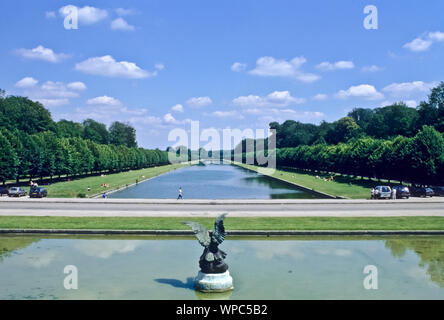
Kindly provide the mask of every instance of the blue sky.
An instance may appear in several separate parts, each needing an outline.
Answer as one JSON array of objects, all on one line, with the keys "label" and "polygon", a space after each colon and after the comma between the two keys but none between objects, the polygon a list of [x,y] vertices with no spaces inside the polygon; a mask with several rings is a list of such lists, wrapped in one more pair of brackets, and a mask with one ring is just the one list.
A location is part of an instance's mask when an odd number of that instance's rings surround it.
[{"label": "blue sky", "polygon": [[[355,107],[378,107],[397,101],[404,101],[413,107],[427,97],[430,88],[443,80],[444,57],[444,2],[440,0],[416,0],[366,1],[351,0],[323,1],[268,0],[180,1],[40,1],[17,0],[0,2],[0,85],[8,94],[25,95],[44,104],[56,120],[65,119],[80,121],[90,118],[109,124],[117,120],[130,123],[136,127],[139,145],[145,147],[165,147],[174,143],[168,141],[168,133],[175,128],[189,128],[191,120],[200,121],[200,128],[268,128],[269,122],[290,119],[314,123],[337,120]],[[73,5],[79,8],[78,30],[65,30],[63,6]],[[363,27],[366,5],[374,5],[378,10],[378,30],[368,30]]]}]

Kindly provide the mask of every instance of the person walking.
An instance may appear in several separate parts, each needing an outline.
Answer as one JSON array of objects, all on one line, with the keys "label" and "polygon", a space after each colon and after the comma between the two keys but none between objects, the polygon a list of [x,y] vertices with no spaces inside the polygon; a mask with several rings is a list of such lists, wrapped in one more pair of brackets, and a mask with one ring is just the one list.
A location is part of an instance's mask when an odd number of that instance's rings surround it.
[{"label": "person walking", "polygon": [[371,190],[371,199],[375,199],[375,190],[373,187]]},{"label": "person walking", "polygon": [[183,199],[183,191],[181,187],[179,189],[179,194],[177,200],[182,199]]},{"label": "person walking", "polygon": [[392,200],[396,200],[396,196],[397,190],[393,188],[392,191]]}]

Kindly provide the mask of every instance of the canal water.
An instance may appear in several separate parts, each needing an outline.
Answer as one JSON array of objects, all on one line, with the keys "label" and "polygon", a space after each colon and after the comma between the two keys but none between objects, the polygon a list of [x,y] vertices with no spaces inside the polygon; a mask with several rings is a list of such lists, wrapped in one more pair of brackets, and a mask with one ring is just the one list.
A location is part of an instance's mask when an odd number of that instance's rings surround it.
[{"label": "canal water", "polygon": [[[366,237],[302,237],[238,238],[230,237],[220,246],[228,255],[226,260],[234,280],[235,291],[223,294],[203,294],[194,292],[192,282],[198,271],[198,261],[203,249],[193,237],[158,238],[154,237],[74,237],[0,236],[0,299],[166,299],[170,300],[185,299],[444,299],[444,237],[411,236],[378,238]],[[78,290],[66,290],[64,286],[65,277],[64,268],[68,265],[75,266],[78,273]],[[367,265],[376,267],[377,290],[367,290],[364,284],[367,275],[363,272]]]},{"label": "canal water", "polygon": [[205,165],[201,164],[183,168],[157,177],[139,184],[111,194],[108,196],[111,198],[131,198],[154,199],[176,199],[178,196],[179,188],[182,187],[184,199],[314,199],[319,197],[315,194],[306,192],[292,185],[245,169],[234,165],[210,164]]}]

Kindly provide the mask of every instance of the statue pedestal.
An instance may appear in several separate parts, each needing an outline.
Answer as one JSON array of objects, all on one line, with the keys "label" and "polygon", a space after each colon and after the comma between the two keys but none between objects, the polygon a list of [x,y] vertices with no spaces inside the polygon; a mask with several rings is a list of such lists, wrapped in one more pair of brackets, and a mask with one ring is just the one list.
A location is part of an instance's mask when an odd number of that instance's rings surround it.
[{"label": "statue pedestal", "polygon": [[198,276],[196,277],[194,282],[195,288],[198,291],[206,293],[219,292],[224,292],[233,290],[233,280],[229,273],[228,269],[225,273],[217,274],[207,274],[199,271]]}]

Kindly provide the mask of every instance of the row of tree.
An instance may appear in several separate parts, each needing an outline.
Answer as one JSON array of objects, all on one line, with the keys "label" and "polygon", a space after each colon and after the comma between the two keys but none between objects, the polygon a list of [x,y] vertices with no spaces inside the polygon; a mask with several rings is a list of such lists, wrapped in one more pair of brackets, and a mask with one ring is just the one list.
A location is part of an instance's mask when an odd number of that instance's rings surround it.
[{"label": "row of tree", "polygon": [[125,145],[130,148],[137,147],[136,136],[136,131],[132,126],[119,122],[115,122],[108,128],[103,124],[91,119],[87,119],[81,123],[65,120],[61,120],[58,122],[53,121],[51,114],[44,106],[27,98],[18,96],[14,96],[2,97],[0,94],[0,128],[6,129],[10,131],[18,130],[31,135],[36,133],[49,131],[54,133],[61,138],[80,138],[102,144]]},{"label": "row of tree", "polygon": [[[282,148],[276,150],[276,160],[278,165],[314,171],[332,172],[357,176],[404,181],[423,184],[444,184],[444,136],[432,126],[425,126],[413,137],[407,137],[399,136],[391,140],[368,137],[354,139],[346,143],[340,143],[336,145],[329,145],[325,143],[312,145],[302,145],[295,148]],[[248,158],[248,154],[244,154],[244,160]]]},{"label": "row of tree", "polygon": [[39,178],[66,175],[70,176],[106,172],[119,172],[132,169],[137,169],[168,164],[168,152],[157,150],[149,150],[133,147],[99,144],[90,140],[85,140],[81,138],[59,138],[55,133],[47,131],[29,135],[23,132],[16,130],[12,132],[3,128],[0,132],[0,181],[15,180],[22,178]]},{"label": "row of tree", "polygon": [[90,119],[83,122],[82,124],[65,120],[54,122],[49,111],[40,104],[23,97],[5,96],[0,94],[0,182],[4,183],[8,180],[18,180],[22,178],[27,178],[31,179],[66,175],[70,176],[106,172],[118,172],[133,169],[139,169],[153,166],[166,165],[169,161],[167,152],[158,150],[148,150],[137,147],[135,129],[129,125],[117,122],[113,123],[108,130],[105,125]]},{"label": "row of tree", "polygon": [[333,123],[323,122],[319,125],[311,124],[306,124],[291,120],[286,121],[281,124],[274,122],[270,124],[270,128],[276,130],[276,143],[278,148],[296,147],[300,145],[313,145],[325,143],[330,144],[336,144],[358,138],[369,137],[380,139],[393,139],[399,135],[407,137],[414,137],[421,129],[425,125],[434,127],[439,132],[444,132],[444,82],[439,85],[432,89],[427,101],[421,102],[417,108],[411,108],[401,102],[388,106],[374,109],[356,108],[345,117]]}]

